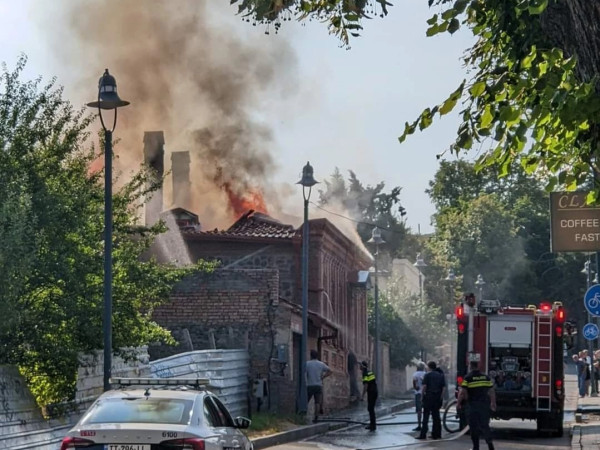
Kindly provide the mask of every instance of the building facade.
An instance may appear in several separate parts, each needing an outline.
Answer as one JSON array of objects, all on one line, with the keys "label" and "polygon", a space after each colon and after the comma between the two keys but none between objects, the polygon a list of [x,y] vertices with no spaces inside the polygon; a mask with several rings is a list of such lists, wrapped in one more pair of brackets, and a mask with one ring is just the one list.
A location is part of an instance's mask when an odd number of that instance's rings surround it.
[{"label": "building facade", "polygon": [[[153,316],[158,323],[171,330],[180,344],[176,347],[151,347],[150,354],[153,359],[184,351],[212,348],[248,348],[250,355],[251,383],[264,381],[268,387],[265,397],[253,399],[257,408],[261,406],[276,411],[291,413],[296,410],[298,383],[301,372],[298,364],[302,331],[301,285],[302,231],[261,213],[249,211],[226,230],[203,231],[187,222],[179,231],[171,229],[170,233],[179,233],[191,261],[206,260],[219,262],[219,268],[213,273],[197,275],[184,280],[177,286],[170,302],[156,309]],[[369,342],[367,326],[367,271],[371,263],[370,257],[349,240],[345,235],[326,219],[310,220],[309,257],[308,328],[307,349],[317,349],[321,360],[331,367],[334,375],[325,381],[325,408],[331,410],[346,406],[349,401],[348,355],[351,350],[359,360],[369,359]],[[183,211],[179,207],[176,212],[180,217]]]}]

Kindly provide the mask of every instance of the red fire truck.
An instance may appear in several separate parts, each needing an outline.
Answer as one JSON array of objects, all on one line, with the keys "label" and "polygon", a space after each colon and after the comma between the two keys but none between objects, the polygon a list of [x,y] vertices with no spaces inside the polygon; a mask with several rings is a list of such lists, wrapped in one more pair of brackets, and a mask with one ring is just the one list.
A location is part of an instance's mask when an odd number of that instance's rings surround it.
[{"label": "red fire truck", "polygon": [[564,395],[563,338],[565,320],[565,313],[561,302],[524,306],[502,306],[498,300],[481,300],[476,304],[462,304],[457,307],[456,312],[458,337],[457,342],[457,387],[468,371],[468,361],[479,361],[479,367],[494,380],[498,408],[492,418],[499,419],[509,419],[516,418],[536,420],[538,432],[551,434],[560,437],[563,433]]}]

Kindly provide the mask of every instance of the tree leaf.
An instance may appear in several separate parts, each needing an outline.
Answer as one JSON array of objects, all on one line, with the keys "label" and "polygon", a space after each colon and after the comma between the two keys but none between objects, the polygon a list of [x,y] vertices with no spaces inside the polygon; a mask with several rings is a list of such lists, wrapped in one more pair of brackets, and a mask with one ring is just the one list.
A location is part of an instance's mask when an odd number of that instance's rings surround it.
[{"label": "tree leaf", "polygon": [[529,14],[534,15],[538,15],[540,14],[547,8],[548,4],[548,0],[530,0],[529,3],[528,10]]},{"label": "tree leaf", "polygon": [[452,34],[456,32],[460,27],[460,23],[458,19],[454,18],[449,22],[448,26],[447,31]]},{"label": "tree leaf", "polygon": [[480,96],[485,92],[486,84],[484,81],[480,81],[472,85],[469,91],[472,97],[478,97]]},{"label": "tree leaf", "polygon": [[486,105],[483,113],[480,120],[480,127],[486,129],[490,126],[493,120],[493,114],[492,114],[490,105]]}]

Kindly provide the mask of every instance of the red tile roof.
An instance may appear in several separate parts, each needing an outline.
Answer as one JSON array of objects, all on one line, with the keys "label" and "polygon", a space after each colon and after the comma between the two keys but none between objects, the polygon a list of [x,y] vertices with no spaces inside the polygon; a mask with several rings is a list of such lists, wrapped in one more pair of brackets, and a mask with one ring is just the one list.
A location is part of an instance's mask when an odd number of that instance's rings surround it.
[{"label": "red tile roof", "polygon": [[293,238],[296,233],[296,229],[291,225],[287,225],[265,214],[250,210],[243,215],[230,227],[226,230],[221,230],[217,229],[205,231],[185,232],[200,235],[219,237],[254,238],[266,238],[289,239]]}]

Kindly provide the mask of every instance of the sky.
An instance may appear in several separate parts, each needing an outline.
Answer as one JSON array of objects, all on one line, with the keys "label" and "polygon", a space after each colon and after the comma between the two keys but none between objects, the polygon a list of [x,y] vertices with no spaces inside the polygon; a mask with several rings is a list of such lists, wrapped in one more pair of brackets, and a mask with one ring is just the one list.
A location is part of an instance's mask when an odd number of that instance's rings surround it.
[{"label": "sky", "polygon": [[[115,135],[125,136],[133,129],[141,142],[141,130],[169,129],[166,139],[172,150],[186,147],[193,132],[174,137],[173,129],[196,129],[216,125],[240,131],[240,141],[253,149],[238,162],[253,171],[253,180],[264,178],[262,188],[277,186],[281,211],[301,215],[302,199],[301,189],[295,185],[307,160],[313,166],[316,180],[324,180],[338,167],[345,177],[351,169],[366,186],[384,182],[387,190],[401,186],[401,201],[407,212],[406,222],[413,232],[431,233],[430,217],[435,211],[425,192],[439,165],[436,155],[443,152],[452,141],[459,121],[456,113],[435,121],[429,129],[409,137],[402,145],[397,141],[406,121],[412,122],[425,107],[441,103],[467,75],[460,58],[473,41],[469,32],[426,38],[426,20],[437,11],[430,10],[425,0],[395,1],[386,18],[365,21],[361,38],[353,38],[349,51],[321,23],[284,22],[278,33],[243,21],[229,2],[147,0],[140,11],[139,3],[108,0],[45,2],[41,0],[0,0],[0,60],[12,68],[21,53],[28,55],[27,77],[57,78],[57,84],[65,86],[65,95],[76,107],[94,99],[98,79],[106,65],[117,79],[121,97],[133,102],[121,115]],[[165,52],[163,60],[143,61],[146,44]],[[167,92],[170,96],[165,115],[149,114],[161,104],[148,96],[163,97]],[[233,91],[242,100],[234,106],[221,106],[220,101]],[[212,96],[201,93],[228,76],[232,78]],[[196,82],[191,80],[210,64],[220,69]],[[253,168],[252,160],[265,157],[270,163]],[[206,158],[216,156],[210,152],[197,161],[200,171]],[[158,19],[163,21],[153,34],[151,25]],[[236,117],[244,124],[234,128]],[[182,106],[188,99],[195,107]],[[311,207],[310,215],[320,213]],[[203,4],[198,9],[188,4]],[[190,24],[196,19],[202,26]],[[163,46],[162,37],[170,41]]]}]

